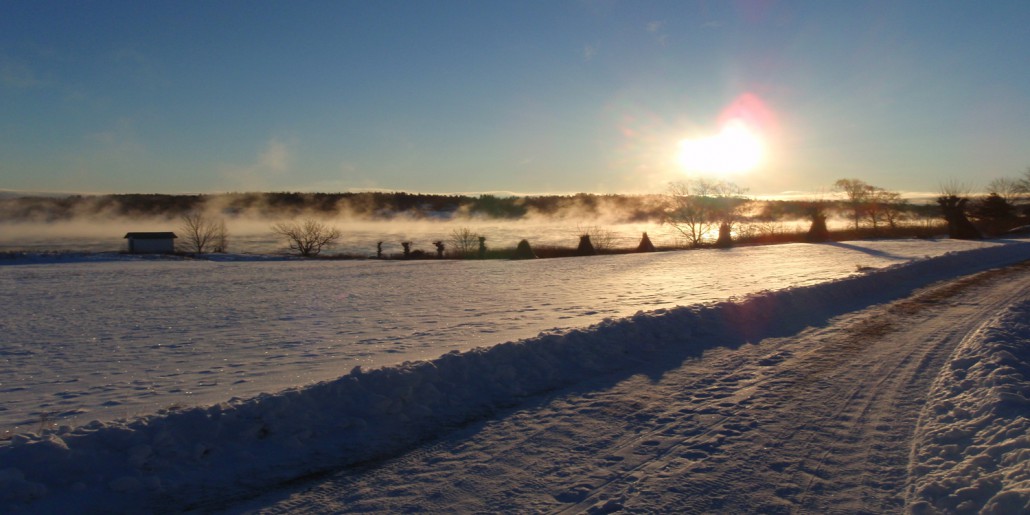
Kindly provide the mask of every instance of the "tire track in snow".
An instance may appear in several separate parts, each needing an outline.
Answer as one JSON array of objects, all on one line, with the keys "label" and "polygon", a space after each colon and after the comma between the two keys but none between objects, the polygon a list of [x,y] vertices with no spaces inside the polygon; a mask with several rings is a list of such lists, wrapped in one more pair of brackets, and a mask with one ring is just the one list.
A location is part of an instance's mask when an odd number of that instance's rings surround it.
[{"label": "tire track in snow", "polygon": [[[936,347],[928,350],[918,346],[896,362],[886,362],[868,376],[881,378],[871,384],[857,383],[842,395],[834,395],[825,405],[839,405],[838,409],[822,420],[804,425],[801,430],[789,429],[768,438],[772,442],[785,440],[800,432],[803,448],[815,447],[813,440],[819,431],[838,420],[860,422],[838,437],[844,441],[859,441],[861,432],[871,426],[878,431],[887,429],[872,408],[884,397],[896,404],[897,382],[912,383],[911,376],[898,374],[919,357],[918,363],[925,364],[932,355],[942,358]],[[776,386],[773,381],[789,375],[801,375],[800,382],[815,381],[814,377],[832,372],[847,360],[853,359],[852,354],[867,346],[870,338],[886,336],[897,328],[897,323],[884,316],[873,315],[854,322],[848,337],[838,344],[829,358],[825,357],[826,349],[822,349],[817,353],[801,354],[801,363],[790,363],[779,365],[783,369],[744,384],[732,398],[720,400],[715,409],[733,404],[727,400],[739,402],[747,399],[750,393],[768,386]],[[712,421],[709,429],[654,456],[653,461],[636,467],[626,475],[635,474],[643,468],[659,464],[677,448],[687,446],[711,449],[712,438],[725,432],[727,422],[739,417],[747,407],[739,405],[736,409],[721,411],[719,419]],[[797,468],[807,480],[797,496],[797,504],[804,506],[804,501],[815,482],[827,479],[822,471],[834,449],[829,448],[821,454],[798,464]],[[705,481],[702,488],[690,488],[691,497],[746,482],[739,469],[726,471],[718,481]],[[576,512],[605,506],[591,503],[595,497],[616,497],[600,489],[586,499],[561,511]],[[790,354],[782,351],[757,361],[760,365],[783,363]],[[911,312],[912,303],[922,303],[921,299],[896,303],[887,310],[887,316],[906,309]],[[720,507],[696,503],[689,503],[676,508],[690,508],[692,512]],[[805,390],[805,394],[794,396],[802,399],[825,394],[826,387],[817,391]],[[791,496],[791,488],[781,489],[778,495]],[[776,511],[776,505],[767,505],[760,511]],[[749,427],[743,424],[734,424],[731,430]],[[792,390],[799,386],[795,383],[788,383]],[[784,397],[784,392],[777,392],[776,397]],[[781,463],[771,467],[785,468]],[[708,405],[701,411],[714,409]]]},{"label": "tire track in snow", "polygon": [[[725,484],[743,485],[746,495],[736,495],[731,504],[718,505],[706,500],[695,502],[689,511],[724,510],[827,513],[900,511],[907,459],[905,451],[929,384],[954,347],[988,313],[994,312],[1027,285],[1025,266],[1000,272],[991,272],[928,290],[909,299],[866,311],[824,344],[809,351],[809,357],[787,365],[817,388],[811,388],[802,381],[779,388],[771,394],[796,400],[797,409],[788,414],[807,421],[795,431],[786,428],[771,435],[768,440],[777,443],[778,469],[797,473],[772,475],[767,481],[746,480],[730,472],[724,473]],[[795,496],[786,488],[776,494],[791,502],[779,505],[769,502],[772,497],[760,494],[767,484],[784,485],[800,479],[802,484]],[[1006,291],[985,302],[970,301],[969,297],[993,285]],[[919,323],[941,316],[951,317],[948,324]],[[942,300],[966,292],[965,298],[957,298],[948,306],[940,305]],[[998,284],[1005,277],[1020,275],[1020,281]],[[764,427],[775,427],[776,420],[766,420]],[[847,464],[845,458],[866,466]]]},{"label": "tire track in snow", "polygon": [[930,384],[953,349],[984,318],[1030,287],[1030,268],[1026,264],[971,276],[923,290],[910,298],[839,317],[833,325],[734,349],[715,349],[670,371],[639,367],[639,374],[616,381],[598,380],[557,392],[485,422],[473,424],[434,444],[366,469],[345,471],[269,506],[267,500],[254,504],[267,512],[428,511],[606,512],[622,510],[657,512],[865,513],[902,511],[911,435]]}]

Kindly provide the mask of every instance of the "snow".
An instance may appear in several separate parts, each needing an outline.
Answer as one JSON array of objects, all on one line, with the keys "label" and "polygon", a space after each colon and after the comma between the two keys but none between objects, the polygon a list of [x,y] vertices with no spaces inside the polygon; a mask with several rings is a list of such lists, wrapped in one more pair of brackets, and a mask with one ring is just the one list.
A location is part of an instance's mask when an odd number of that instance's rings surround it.
[{"label": "snow", "polygon": [[0,287],[6,308],[0,313],[0,396],[0,435],[37,430],[42,426],[73,425],[145,415],[168,407],[210,404],[335,378],[356,366],[377,367],[536,336],[543,331],[582,328],[609,318],[627,317],[639,311],[726,300],[760,291],[807,285],[854,275],[860,267],[874,269],[954,252],[1003,246],[1005,242],[890,240],[813,245],[784,245],[698,251],[513,262],[499,260],[423,262],[255,260],[255,256],[231,255],[234,261],[199,261],[116,255],[29,256],[0,262]]},{"label": "snow", "polygon": [[[162,335],[172,334],[188,350],[169,354],[136,352],[122,366],[125,370],[163,366],[171,358],[187,357],[171,367],[205,362],[212,374],[225,374],[229,365],[213,367],[222,354],[228,362],[257,367],[265,350],[276,356],[270,368],[285,368],[287,376],[262,383],[262,388],[311,378],[299,372],[342,350],[318,349],[348,320],[338,315],[381,297],[360,313],[393,311],[388,318],[357,326],[372,331],[389,322],[402,327],[384,340],[401,346],[405,359],[435,352],[439,357],[421,361],[392,362],[381,354],[337,378],[249,398],[235,398],[206,407],[179,408],[127,420],[97,420],[78,427],[19,434],[0,445],[0,512],[58,512],[73,506],[95,512],[181,510],[242,496],[294,479],[394,454],[472,420],[488,417],[502,407],[517,405],[531,396],[659,359],[672,350],[699,353],[717,347],[733,348],[767,338],[789,336],[836,315],[910,294],[934,282],[1028,259],[1030,243],[1022,240],[985,242],[866,242],[847,246],[816,245],[740,248],[735,250],[512,263],[92,263],[3,267],[4,294],[18,301],[4,317],[6,377],[23,367],[35,371],[4,384],[5,405],[34,402],[31,396],[44,382],[20,389],[35,373],[75,374],[108,361],[98,346],[86,342],[106,337],[107,346],[131,346],[134,339],[152,351]],[[122,403],[152,387],[144,383],[113,381],[103,371],[99,382]],[[318,370],[319,377],[368,355],[350,355]],[[136,287],[142,279],[156,280],[164,296]],[[29,344],[33,336],[56,348],[34,353]],[[311,296],[307,284],[322,285],[327,293]],[[856,264],[881,268],[870,273],[855,273]],[[203,326],[202,339],[181,324]],[[436,304],[436,300],[465,297],[465,302]],[[994,374],[990,381],[1011,380],[1012,374]],[[237,393],[219,386],[212,395]],[[479,288],[470,288],[466,279],[473,274]],[[1025,390],[1004,390],[1002,393],[1025,396]],[[1012,489],[998,501],[1012,503]],[[207,339],[230,347],[220,352]],[[304,359],[291,359],[291,345]],[[430,298],[430,308],[413,299]],[[421,332],[427,326],[441,326],[442,330]],[[683,277],[688,263],[698,268]],[[482,318],[471,328],[461,324]],[[311,332],[297,337],[298,327]]]},{"label": "snow", "polygon": [[971,512],[994,514],[1030,513],[1030,395],[1030,300],[1010,306],[991,319],[959,347],[935,384],[923,413],[914,448],[912,513]]}]

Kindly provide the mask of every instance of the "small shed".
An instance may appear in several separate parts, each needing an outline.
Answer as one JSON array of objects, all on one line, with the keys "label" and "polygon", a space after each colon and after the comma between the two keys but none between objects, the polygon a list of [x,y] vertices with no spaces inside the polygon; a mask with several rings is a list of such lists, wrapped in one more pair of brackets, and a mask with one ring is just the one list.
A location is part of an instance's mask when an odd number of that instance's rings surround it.
[{"label": "small shed", "polygon": [[128,253],[174,253],[174,240],[178,237],[172,232],[128,232],[124,238],[128,240]]}]

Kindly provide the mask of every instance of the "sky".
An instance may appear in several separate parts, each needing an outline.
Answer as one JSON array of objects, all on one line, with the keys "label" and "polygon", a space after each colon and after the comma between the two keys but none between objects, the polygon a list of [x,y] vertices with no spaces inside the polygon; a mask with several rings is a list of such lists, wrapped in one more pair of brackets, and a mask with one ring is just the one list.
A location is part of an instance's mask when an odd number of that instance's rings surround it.
[{"label": "sky", "polygon": [[[186,2],[0,1],[0,190],[96,193],[211,193],[235,191],[403,191],[433,193],[662,193],[670,182],[704,176],[729,179],[756,195],[828,191],[837,178],[855,178],[898,192],[934,192],[947,182],[977,188],[998,177],[1019,177],[1030,165],[1030,1],[877,1],[478,1]],[[715,142],[723,164],[707,167],[683,156],[699,142]],[[725,136],[728,127],[745,128],[747,139]]]}]

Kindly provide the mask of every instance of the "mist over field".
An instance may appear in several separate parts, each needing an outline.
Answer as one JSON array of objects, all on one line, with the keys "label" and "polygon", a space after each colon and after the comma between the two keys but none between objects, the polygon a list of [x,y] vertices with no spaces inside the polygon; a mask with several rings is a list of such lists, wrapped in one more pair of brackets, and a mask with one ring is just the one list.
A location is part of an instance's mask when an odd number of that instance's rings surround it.
[{"label": "mist over field", "polygon": [[[481,220],[468,219],[439,221],[430,220],[378,221],[332,218],[323,220],[338,227],[343,233],[343,238],[328,252],[361,256],[375,256],[377,242],[382,241],[384,254],[401,253],[401,242],[412,241],[414,249],[433,250],[432,242],[441,240],[446,243],[455,229],[466,228],[487,237],[486,244],[492,248],[514,248],[520,239],[527,239],[535,245],[575,246],[578,236],[596,226],[614,234],[613,244],[617,247],[631,247],[637,244],[643,232],[647,232],[657,246],[671,246],[681,244],[680,239],[669,228],[658,223],[628,223],[599,225],[596,220],[527,221]],[[0,251],[70,251],[113,252],[125,250],[124,233],[136,231],[179,231],[179,221],[155,218],[135,220],[114,219],[102,221],[0,223]],[[254,219],[227,219],[226,223],[230,237],[228,251],[235,253],[277,253],[286,251],[285,242],[271,231],[272,221]]]},{"label": "mist over field", "polygon": [[[410,241],[414,250],[432,251],[434,241],[448,242],[456,230],[467,230],[487,238],[486,245],[493,249],[513,248],[524,238],[536,246],[575,247],[579,235],[590,234],[600,250],[635,247],[645,231],[657,247],[685,247],[684,236],[664,221],[665,197],[660,195],[589,195],[514,197],[409,194],[405,193],[234,193],[213,195],[117,195],[49,197],[13,197],[0,199],[0,251],[76,251],[111,252],[124,250],[126,232],[163,231],[180,232],[183,214],[200,213],[211,219],[224,221],[229,235],[229,253],[278,253],[286,250],[285,242],[273,232],[272,225],[281,221],[311,218],[339,228],[343,236],[328,252],[359,257],[375,255],[379,241],[386,256],[401,252],[401,242]],[[736,234],[795,233],[806,231],[811,222],[804,219],[802,201],[753,201],[743,222],[735,228]],[[912,220],[926,217],[922,206],[912,206]],[[845,228],[848,222],[845,218],[830,218],[831,227]]]}]

